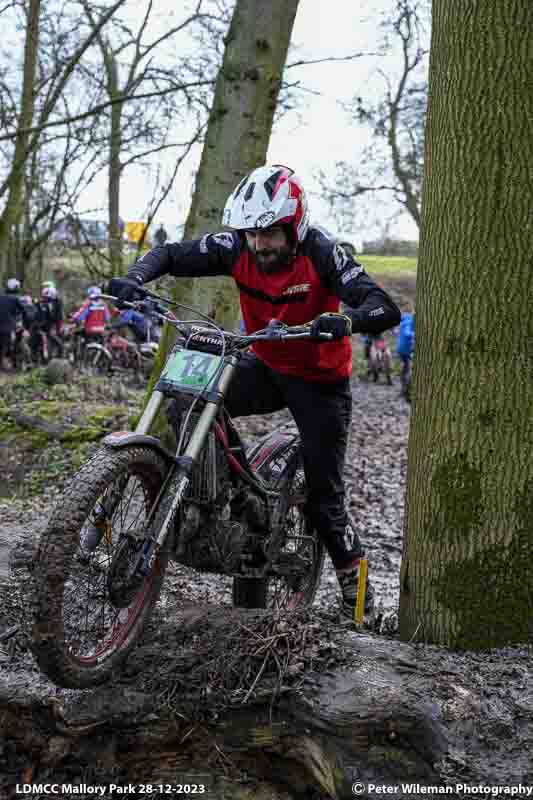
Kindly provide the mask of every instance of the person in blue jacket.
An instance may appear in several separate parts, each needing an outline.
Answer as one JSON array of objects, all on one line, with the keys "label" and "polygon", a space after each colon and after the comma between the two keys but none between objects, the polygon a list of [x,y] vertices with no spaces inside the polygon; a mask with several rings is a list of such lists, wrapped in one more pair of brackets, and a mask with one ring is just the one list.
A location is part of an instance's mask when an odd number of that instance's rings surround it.
[{"label": "person in blue jacket", "polygon": [[411,306],[408,302],[405,309],[401,314],[400,327],[397,344],[397,353],[402,363],[401,370],[401,376],[402,386],[410,368],[414,350],[415,332],[414,328],[415,316]]}]

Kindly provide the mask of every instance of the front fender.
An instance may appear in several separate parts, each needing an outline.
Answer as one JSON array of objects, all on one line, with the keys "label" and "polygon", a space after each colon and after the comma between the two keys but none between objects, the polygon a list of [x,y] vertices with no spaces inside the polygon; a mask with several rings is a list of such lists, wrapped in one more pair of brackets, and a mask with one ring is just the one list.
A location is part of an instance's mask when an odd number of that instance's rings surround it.
[{"label": "front fender", "polygon": [[102,352],[109,361],[112,361],[112,353],[103,345],[96,343],[91,343],[86,345],[86,351],[98,351]]},{"label": "front fender", "polygon": [[117,431],[108,435],[102,439],[102,445],[116,449],[138,445],[148,447],[157,451],[165,460],[170,465],[176,463],[175,455],[164,446],[158,438],[149,435],[126,431]]}]

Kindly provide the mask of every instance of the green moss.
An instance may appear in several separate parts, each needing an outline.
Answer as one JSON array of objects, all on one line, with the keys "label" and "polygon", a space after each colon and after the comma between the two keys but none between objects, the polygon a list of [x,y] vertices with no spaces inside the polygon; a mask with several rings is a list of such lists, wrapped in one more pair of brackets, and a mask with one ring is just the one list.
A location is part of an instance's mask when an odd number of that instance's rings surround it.
[{"label": "green moss", "polygon": [[483,510],[481,480],[481,470],[468,462],[465,455],[460,453],[448,459],[438,466],[433,477],[433,488],[438,495],[439,501],[440,515],[430,524],[430,536],[439,538],[444,535],[462,539],[467,536],[471,529],[480,525]]},{"label": "green moss", "polygon": [[482,649],[529,641],[532,635],[533,598],[533,481],[529,483],[516,494],[514,509],[518,522],[509,545],[496,548],[486,548],[476,553],[473,557],[457,563],[450,563],[444,570],[436,586],[436,598],[455,613],[458,625],[454,646],[463,649]]}]

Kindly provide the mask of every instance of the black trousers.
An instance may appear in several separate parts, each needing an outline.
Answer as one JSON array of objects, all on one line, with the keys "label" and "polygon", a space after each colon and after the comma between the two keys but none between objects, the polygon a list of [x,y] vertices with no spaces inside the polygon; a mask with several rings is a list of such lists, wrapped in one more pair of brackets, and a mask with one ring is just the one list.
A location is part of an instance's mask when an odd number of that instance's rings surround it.
[{"label": "black trousers", "polygon": [[286,408],[291,411],[300,434],[303,451],[304,469],[309,492],[307,511],[311,524],[315,527],[336,567],[343,567],[361,553],[361,545],[355,533],[350,530],[344,503],[344,486],[343,473],[352,405],[349,378],[330,384],[310,382],[298,377],[283,375],[271,369],[249,352],[241,360],[225,401],[226,409],[232,417],[270,413]]}]

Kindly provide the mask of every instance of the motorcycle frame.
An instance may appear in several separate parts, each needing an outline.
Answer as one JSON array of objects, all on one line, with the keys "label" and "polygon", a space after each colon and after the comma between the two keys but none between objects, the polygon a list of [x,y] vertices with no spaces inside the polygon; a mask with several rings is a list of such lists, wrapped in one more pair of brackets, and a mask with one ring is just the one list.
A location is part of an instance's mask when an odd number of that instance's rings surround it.
[{"label": "motorcycle frame", "polygon": [[217,419],[223,401],[235,372],[239,357],[231,354],[224,359],[223,366],[213,385],[207,393],[204,405],[184,452],[180,454],[179,450],[173,455],[165,449],[158,438],[148,435],[166,397],[180,396],[184,393],[154,390],[139,420],[133,433],[119,432],[106,437],[105,444],[116,447],[123,447],[141,442],[163,454],[167,461],[169,468],[158,496],[151,510],[149,522],[155,530],[147,537],[145,546],[135,566],[144,574],[148,573],[158,553],[164,546],[168,535],[173,526],[173,521],[191,480],[193,470],[201,453],[209,433],[213,429],[232,470],[257,494],[268,504],[269,499],[277,496],[277,492],[270,490],[253,471],[244,453],[244,466],[230,451],[227,436],[223,426]]}]

